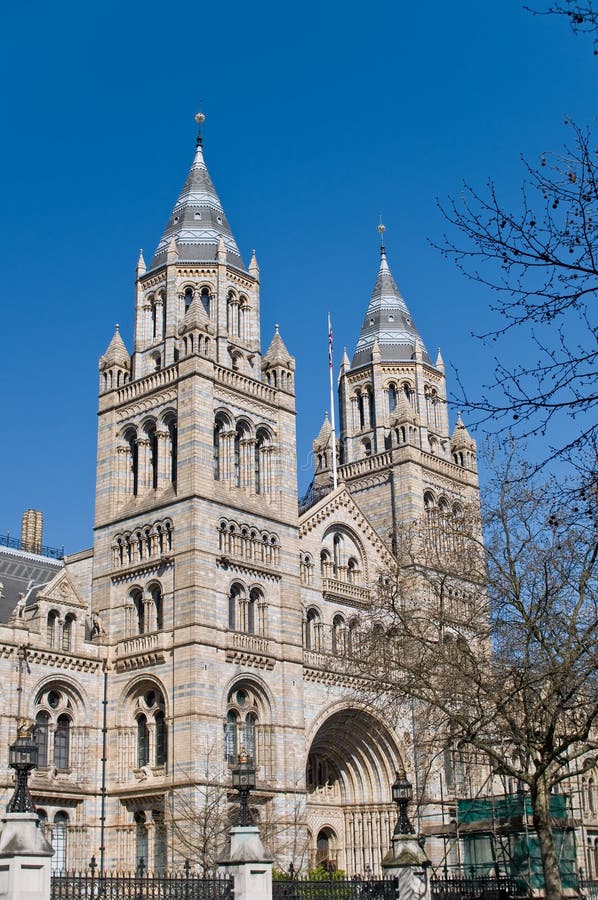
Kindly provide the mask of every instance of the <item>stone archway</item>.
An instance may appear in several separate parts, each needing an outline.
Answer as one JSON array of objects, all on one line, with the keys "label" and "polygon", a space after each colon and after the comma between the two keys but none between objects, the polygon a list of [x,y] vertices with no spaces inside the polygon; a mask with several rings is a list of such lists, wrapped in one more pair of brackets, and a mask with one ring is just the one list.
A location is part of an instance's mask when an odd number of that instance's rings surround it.
[{"label": "stone archway", "polygon": [[[321,862],[325,848],[328,863],[352,875],[365,872],[368,867],[374,872],[379,872],[381,860],[388,849],[396,815],[391,800],[391,786],[401,758],[396,742],[389,730],[370,713],[356,708],[349,708],[332,713],[319,727],[309,749],[306,773],[307,799],[307,822],[312,838],[310,865]],[[326,842],[325,838],[332,835],[334,839]]]}]

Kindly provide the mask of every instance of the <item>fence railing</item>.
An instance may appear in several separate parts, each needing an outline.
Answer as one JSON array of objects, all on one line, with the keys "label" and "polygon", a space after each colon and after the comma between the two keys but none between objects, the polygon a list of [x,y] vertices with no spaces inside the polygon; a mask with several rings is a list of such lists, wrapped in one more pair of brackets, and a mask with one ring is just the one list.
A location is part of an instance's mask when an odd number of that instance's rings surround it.
[{"label": "fence railing", "polygon": [[587,900],[598,900],[598,879],[589,879],[579,878],[579,889],[581,896]]},{"label": "fence railing", "polygon": [[433,875],[430,880],[432,900],[466,900],[466,898],[483,898],[483,900],[508,900],[508,898],[524,898],[529,896],[529,888],[524,879],[504,875],[492,876],[477,875],[469,877],[465,876],[456,876],[440,877]]},{"label": "fence railing", "polygon": [[273,881],[273,900],[397,900],[397,890],[394,879],[374,879],[362,880],[358,878],[347,880],[313,880],[297,878],[279,881]]},{"label": "fence railing", "polygon": [[181,873],[133,873],[113,872],[101,874],[93,871],[53,873],[51,880],[51,900],[234,900],[233,877],[226,876],[205,878],[187,870]]}]

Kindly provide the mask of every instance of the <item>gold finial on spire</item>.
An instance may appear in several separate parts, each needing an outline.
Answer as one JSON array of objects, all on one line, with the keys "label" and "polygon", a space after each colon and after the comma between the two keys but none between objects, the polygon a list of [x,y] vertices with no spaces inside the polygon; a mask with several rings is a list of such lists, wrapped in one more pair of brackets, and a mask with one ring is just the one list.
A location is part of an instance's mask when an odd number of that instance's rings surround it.
[{"label": "gold finial on spire", "polygon": [[380,235],[380,240],[381,250],[384,250],[384,235],[386,228],[382,220],[382,215],[380,212],[379,219],[379,223],[377,229]]},{"label": "gold finial on spire", "polygon": [[198,130],[197,140],[196,142],[198,148],[202,145],[201,124],[205,121],[205,115],[199,110],[195,115],[194,119],[198,125]]}]

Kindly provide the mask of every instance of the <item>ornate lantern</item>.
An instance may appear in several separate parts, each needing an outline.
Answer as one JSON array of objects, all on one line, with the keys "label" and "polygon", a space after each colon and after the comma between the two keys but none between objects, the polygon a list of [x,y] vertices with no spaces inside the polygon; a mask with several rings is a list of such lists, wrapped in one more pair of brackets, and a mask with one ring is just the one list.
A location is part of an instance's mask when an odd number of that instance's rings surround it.
[{"label": "ornate lantern", "polygon": [[239,809],[239,825],[244,827],[252,824],[248,801],[250,792],[255,788],[256,780],[256,770],[246,750],[243,747],[238,754],[238,764],[232,768],[232,785],[239,793],[240,806]]},{"label": "ornate lantern", "polygon": [[28,786],[28,778],[31,771],[37,766],[38,754],[37,744],[33,738],[33,725],[21,720],[18,727],[17,739],[9,748],[9,766],[16,771],[17,781],[15,791],[7,807],[7,812],[35,812],[35,807]]},{"label": "ornate lantern", "polygon": [[398,819],[394,831],[394,835],[405,834],[414,834],[414,829],[407,815],[407,808],[413,797],[413,789],[411,784],[407,777],[403,767],[396,774],[396,779],[391,788],[393,801],[397,804],[399,812]]}]

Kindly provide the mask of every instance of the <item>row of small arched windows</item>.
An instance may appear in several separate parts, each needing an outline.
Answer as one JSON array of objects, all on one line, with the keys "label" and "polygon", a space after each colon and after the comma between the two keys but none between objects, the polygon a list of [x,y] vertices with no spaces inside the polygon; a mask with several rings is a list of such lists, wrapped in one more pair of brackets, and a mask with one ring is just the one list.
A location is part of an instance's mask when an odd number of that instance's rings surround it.
[{"label": "row of small arched windows", "polygon": [[442,515],[448,515],[452,513],[455,517],[461,517],[464,512],[462,504],[457,501],[451,503],[446,496],[440,495],[437,499],[433,492],[428,490],[424,493],[423,502],[425,511],[437,510]]},{"label": "row of small arched windows", "polygon": [[219,523],[219,548],[221,553],[248,561],[262,563],[268,565],[278,565],[280,553],[280,542],[277,534],[245,524],[222,518]]},{"label": "row of small arched windows", "polygon": [[168,519],[156,522],[152,525],[145,525],[136,527],[131,530],[116,536],[113,543],[113,548],[114,565],[118,567],[139,563],[152,558],[158,558],[170,553],[173,548],[173,526],[171,520]]}]

